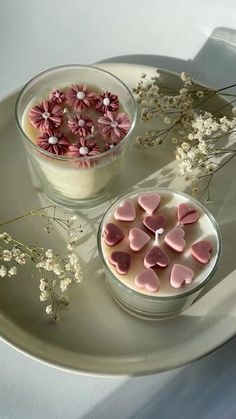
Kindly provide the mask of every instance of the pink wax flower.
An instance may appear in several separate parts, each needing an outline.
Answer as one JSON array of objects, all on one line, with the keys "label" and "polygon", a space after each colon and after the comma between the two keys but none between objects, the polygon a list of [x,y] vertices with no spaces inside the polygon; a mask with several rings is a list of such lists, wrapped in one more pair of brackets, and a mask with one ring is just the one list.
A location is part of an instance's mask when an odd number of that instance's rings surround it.
[{"label": "pink wax flower", "polygon": [[39,128],[40,130],[44,132],[50,129],[58,128],[61,125],[63,116],[63,112],[60,106],[56,104],[55,104],[51,101],[44,101],[37,105],[36,105],[30,109],[29,114],[29,118],[30,122],[35,128]]},{"label": "pink wax flower", "polygon": [[98,112],[102,112],[104,114],[108,111],[113,112],[117,111],[119,106],[119,103],[118,96],[107,91],[106,92],[98,96],[96,100],[96,109]]},{"label": "pink wax flower", "polygon": [[77,142],[70,145],[69,148],[68,155],[71,157],[80,157],[93,156],[100,153],[100,150],[95,140],[80,138]]},{"label": "pink wax flower", "polygon": [[90,108],[95,102],[96,96],[96,94],[89,91],[86,85],[78,84],[80,85],[74,85],[66,92],[66,96],[68,104],[80,110],[80,111],[86,108]]},{"label": "pink wax flower", "polygon": [[[77,142],[70,145],[69,148],[68,155],[71,157],[85,158],[89,156],[94,156],[98,154],[100,154],[100,150],[95,140],[80,138]],[[95,161],[88,160],[84,159],[80,159],[79,164],[81,167],[89,167],[95,164]]]},{"label": "pink wax flower", "polygon": [[69,147],[70,143],[66,136],[63,133],[52,130],[49,129],[48,131],[43,133],[38,137],[37,141],[37,145],[43,149],[51,153],[59,155],[62,155],[66,153]]},{"label": "pink wax flower", "polygon": [[50,93],[50,100],[57,104],[60,104],[64,102],[65,100],[65,96],[64,92],[60,91],[56,89],[54,90]]},{"label": "pink wax flower", "polygon": [[84,115],[80,114],[76,114],[76,115],[68,120],[68,126],[70,130],[72,133],[77,135],[78,133],[81,137],[85,137],[92,132],[93,126],[94,126],[93,123],[92,119]]},{"label": "pink wax flower", "polygon": [[113,143],[114,142],[117,143],[126,135],[129,130],[131,126],[130,120],[129,120],[128,116],[124,113],[114,114],[109,111],[107,111],[104,115],[104,116],[99,118],[98,121],[98,126],[100,131],[102,135],[105,139],[111,139]]}]

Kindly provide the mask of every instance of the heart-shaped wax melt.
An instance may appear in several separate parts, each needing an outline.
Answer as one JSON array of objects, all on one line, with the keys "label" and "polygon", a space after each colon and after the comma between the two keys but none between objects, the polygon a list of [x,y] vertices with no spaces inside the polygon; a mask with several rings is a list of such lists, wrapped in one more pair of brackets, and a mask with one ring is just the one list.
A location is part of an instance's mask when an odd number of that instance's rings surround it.
[{"label": "heart-shaped wax melt", "polygon": [[109,259],[110,263],[115,267],[118,273],[124,275],[128,273],[130,267],[131,261],[131,257],[129,253],[125,252],[117,251],[113,251],[109,257]]},{"label": "heart-shaped wax melt", "polygon": [[166,219],[164,215],[149,215],[151,216],[146,216],[143,220],[143,224],[151,231],[154,233],[158,230],[163,228]]},{"label": "heart-shaped wax melt", "polygon": [[156,266],[163,267],[163,268],[167,266],[169,262],[169,258],[167,254],[159,247],[158,246],[154,246],[153,248],[149,250],[144,259],[144,264],[145,268],[150,268]]},{"label": "heart-shaped wax melt", "polygon": [[130,248],[135,251],[140,251],[150,240],[150,239],[149,235],[144,232],[144,231],[140,229],[135,227],[130,230],[129,235]]},{"label": "heart-shaped wax melt", "polygon": [[158,278],[155,272],[151,269],[147,269],[142,272],[136,275],[135,279],[134,281],[137,288],[145,288],[147,291],[152,292],[157,292],[160,287],[159,279]]},{"label": "heart-shaped wax melt", "polygon": [[116,225],[112,223],[107,223],[104,230],[104,242],[109,246],[114,246],[120,242],[124,237],[125,236],[123,231]]},{"label": "heart-shaped wax melt", "polygon": [[158,208],[161,198],[159,194],[155,193],[146,193],[139,195],[138,200],[139,205],[145,210],[147,214],[152,215],[154,211]]},{"label": "heart-shaped wax melt", "polygon": [[199,218],[200,214],[193,208],[184,203],[183,203],[179,205],[177,209],[177,216],[179,223],[184,224],[191,224],[196,222]]},{"label": "heart-shaped wax melt", "polygon": [[207,264],[209,262],[211,255],[212,250],[212,246],[211,242],[207,240],[203,240],[195,243],[191,246],[191,252],[193,257],[203,264]]},{"label": "heart-shaped wax melt", "polygon": [[170,281],[171,286],[175,288],[181,288],[186,282],[186,284],[190,284],[192,281],[194,277],[194,271],[184,265],[178,264],[174,264],[171,272]]},{"label": "heart-shaped wax melt", "polygon": [[114,217],[116,220],[125,221],[131,221],[135,220],[136,216],[136,212],[135,207],[133,201],[129,200],[124,200],[116,209],[114,213]]},{"label": "heart-shaped wax melt", "polygon": [[175,227],[167,233],[164,239],[165,243],[170,247],[177,252],[181,252],[183,251],[186,244],[186,241],[184,240],[185,232],[181,227]]}]

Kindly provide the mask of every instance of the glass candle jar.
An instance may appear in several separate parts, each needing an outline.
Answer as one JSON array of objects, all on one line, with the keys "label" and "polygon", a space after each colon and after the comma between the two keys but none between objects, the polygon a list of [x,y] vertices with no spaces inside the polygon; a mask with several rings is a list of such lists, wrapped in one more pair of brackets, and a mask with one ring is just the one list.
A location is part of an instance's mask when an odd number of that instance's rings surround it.
[{"label": "glass candle jar", "polygon": [[141,190],[131,192],[121,197],[108,209],[101,222],[98,233],[98,249],[105,269],[106,281],[109,290],[116,301],[126,310],[130,313],[145,319],[157,319],[175,315],[190,306],[205,286],[212,278],[219,263],[221,252],[221,238],[218,226],[212,214],[197,200],[186,194],[162,188]]},{"label": "glass candle jar", "polygon": [[[28,156],[33,168],[41,183],[43,190],[50,199],[62,206],[71,207],[94,205],[104,201],[113,191],[118,182],[122,169],[122,164],[136,119],[136,104],[132,94],[126,85],[120,80],[108,72],[92,66],[72,65],[67,65],[50,69],[36,76],[25,85],[19,95],[16,104],[16,119]],[[35,105],[45,100],[51,91],[58,89],[64,89],[80,83],[93,87],[96,92],[103,93],[109,91],[118,96],[121,109],[118,111],[126,114],[130,122],[130,128],[119,143],[113,145],[107,150],[95,155],[85,155],[80,158],[66,155],[57,155],[39,147],[32,139],[32,129],[28,120],[29,111]],[[66,113],[66,106],[62,104],[62,110]],[[87,147],[83,147],[83,154],[87,151]]]}]

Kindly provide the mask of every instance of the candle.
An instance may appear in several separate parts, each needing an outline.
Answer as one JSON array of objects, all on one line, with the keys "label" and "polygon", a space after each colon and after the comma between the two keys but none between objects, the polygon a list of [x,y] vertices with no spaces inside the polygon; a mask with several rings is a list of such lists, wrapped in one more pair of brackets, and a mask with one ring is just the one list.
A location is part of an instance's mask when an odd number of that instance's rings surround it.
[{"label": "candle", "polygon": [[101,223],[98,235],[99,250],[105,267],[107,284],[112,294],[121,306],[132,313],[142,317],[152,319],[169,316],[178,313],[191,304],[212,276],[218,264],[221,251],[221,243],[219,230],[213,217],[203,205],[188,195],[160,188],[156,190],[147,190],[129,193],[115,202],[105,215]]},{"label": "candle", "polygon": [[94,67],[76,66],[59,67],[49,70],[32,79],[23,89],[18,98],[16,106],[17,124],[27,150],[29,159],[35,172],[39,179],[46,194],[55,202],[68,207],[74,207],[82,205],[93,205],[103,201],[111,194],[118,182],[123,160],[130,136],[134,126],[136,117],[136,104],[130,91],[119,79],[107,72]]}]

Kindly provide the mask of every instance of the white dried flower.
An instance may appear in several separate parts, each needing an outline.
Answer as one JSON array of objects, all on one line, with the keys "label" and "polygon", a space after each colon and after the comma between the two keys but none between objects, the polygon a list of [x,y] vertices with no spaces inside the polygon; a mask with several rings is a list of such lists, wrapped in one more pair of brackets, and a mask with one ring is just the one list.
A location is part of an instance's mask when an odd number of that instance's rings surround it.
[{"label": "white dried flower", "polygon": [[7,270],[5,266],[1,265],[0,266],[0,277],[2,278],[6,276],[7,274]]},{"label": "white dried flower", "polygon": [[74,253],[72,253],[68,255],[68,258],[71,264],[72,265],[73,265],[77,264],[79,260],[77,255]]},{"label": "white dried flower", "polygon": [[69,285],[72,281],[71,278],[67,277],[67,278],[61,280],[60,283],[60,288],[62,292],[65,292],[67,289]]},{"label": "white dried flower", "polygon": [[22,265],[26,264],[27,259],[27,255],[25,253],[21,253],[21,254],[15,257],[15,261],[20,265]]},{"label": "white dried flower", "polygon": [[52,249],[47,249],[45,253],[46,258],[51,259],[53,258],[53,254]]},{"label": "white dried flower", "polygon": [[12,251],[5,249],[2,254],[3,256],[3,260],[7,262],[11,261],[12,257],[13,256]]},{"label": "white dried flower", "polygon": [[48,286],[48,282],[45,278],[41,278],[40,281],[39,288],[41,292],[46,290],[46,289]]},{"label": "white dried flower", "polygon": [[8,271],[8,277],[11,277],[17,274],[17,267],[16,266],[12,266]]},{"label": "white dried flower", "polygon": [[67,248],[69,251],[73,251],[75,247],[75,246],[70,243],[67,244]]},{"label": "white dried flower", "polygon": [[179,93],[181,94],[179,95],[184,95],[188,93],[188,90],[186,88],[182,88],[183,89],[180,89]]},{"label": "white dried flower", "polygon": [[196,96],[200,98],[204,97],[204,92],[199,90],[199,91],[196,92]]},{"label": "white dried flower", "polygon": [[12,238],[8,233],[5,232],[0,234],[0,239],[4,240],[5,243],[7,243],[11,242]]},{"label": "white dried flower", "polygon": [[52,305],[47,305],[49,306],[46,306],[45,310],[48,315],[51,315],[53,313],[53,309]]},{"label": "white dried flower", "polygon": [[40,295],[40,301],[47,301],[50,295],[48,291],[45,290],[41,292]]}]

